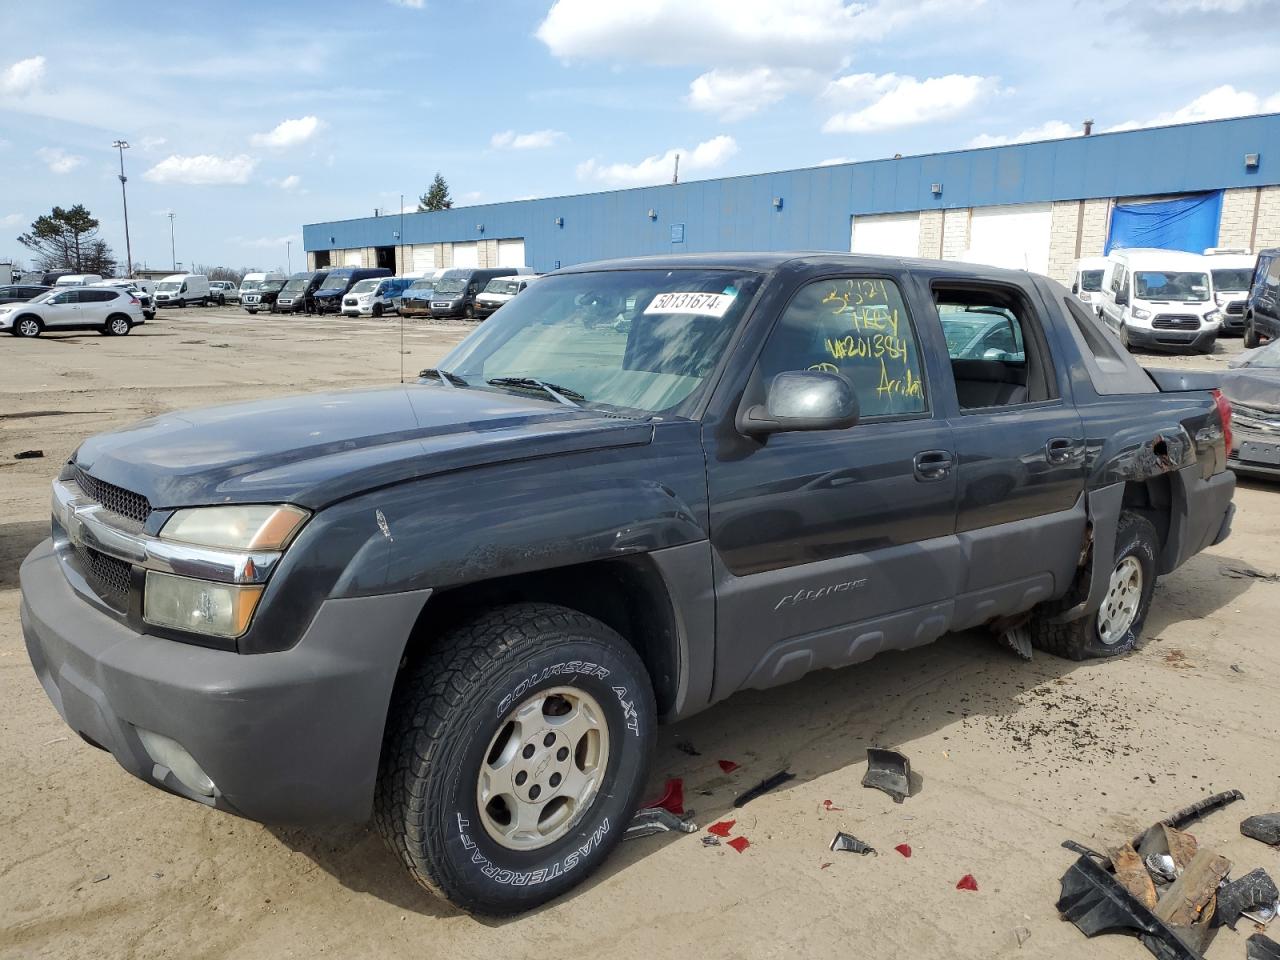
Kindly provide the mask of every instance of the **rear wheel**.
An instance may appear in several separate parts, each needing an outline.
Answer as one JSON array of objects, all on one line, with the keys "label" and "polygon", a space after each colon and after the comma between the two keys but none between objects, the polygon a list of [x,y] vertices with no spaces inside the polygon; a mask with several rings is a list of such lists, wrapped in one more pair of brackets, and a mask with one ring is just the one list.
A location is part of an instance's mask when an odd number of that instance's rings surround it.
[{"label": "rear wheel", "polygon": [[20,337],[31,338],[38,337],[43,329],[43,324],[38,318],[27,316],[16,320],[12,329],[13,334]]},{"label": "rear wheel", "polygon": [[118,314],[109,317],[104,329],[109,334],[113,336],[122,336],[127,335],[130,331],[132,324],[128,317]]},{"label": "rear wheel", "polygon": [[656,724],[656,711],[647,672],[634,650],[605,624],[570,609],[547,604],[522,603],[495,609],[455,628],[427,655],[404,670],[393,695],[375,801],[375,819],[380,832],[422,886],[472,912],[500,915],[528,910],[571,889],[600,865],[621,836],[641,797]]},{"label": "rear wheel", "polygon": [[[1117,528],[1115,553],[1103,600],[1097,612],[1066,623],[1053,623],[1053,615],[1072,606],[1084,598],[1076,589],[1056,604],[1049,604],[1030,621],[1032,644],[1047,652],[1073,660],[1115,657],[1135,649],[1148,613],[1156,582],[1156,557],[1159,537],[1150,521],[1137,514],[1126,512],[1121,515]],[[1094,557],[1081,572],[1080,584],[1089,584]]]},{"label": "rear wheel", "polygon": [[379,303],[372,306],[372,316],[377,319],[381,319],[383,315],[383,305]]}]

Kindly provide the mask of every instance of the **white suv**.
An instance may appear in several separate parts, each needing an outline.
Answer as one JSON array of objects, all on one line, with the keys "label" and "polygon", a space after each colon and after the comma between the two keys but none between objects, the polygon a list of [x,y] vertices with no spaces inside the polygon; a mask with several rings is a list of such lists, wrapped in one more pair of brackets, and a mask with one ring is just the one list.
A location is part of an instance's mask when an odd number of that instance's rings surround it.
[{"label": "white suv", "polygon": [[139,299],[130,290],[111,287],[71,287],[53,291],[32,301],[0,306],[0,331],[7,331],[16,336],[30,338],[39,336],[43,331],[94,329],[105,335],[121,336],[128,334],[133,326],[143,324],[145,320]]}]

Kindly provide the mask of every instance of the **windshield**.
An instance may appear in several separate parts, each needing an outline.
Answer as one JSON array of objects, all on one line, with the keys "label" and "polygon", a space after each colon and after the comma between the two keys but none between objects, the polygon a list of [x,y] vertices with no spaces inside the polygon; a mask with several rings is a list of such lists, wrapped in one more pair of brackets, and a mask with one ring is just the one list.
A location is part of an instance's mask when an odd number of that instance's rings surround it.
[{"label": "windshield", "polygon": [[243,292],[250,292],[258,290],[262,288],[262,285],[260,281],[252,280],[244,280],[241,284],[239,289]]},{"label": "windshield", "polygon": [[758,275],[722,270],[684,269],[680,270],[632,270],[567,274],[543,279],[512,300],[441,361],[440,368],[465,379],[474,388],[504,391],[512,388],[486,384],[497,377],[536,378],[583,395],[582,406],[649,414],[667,412],[677,416],[691,416],[761,280]]},{"label": "windshield", "polygon": [[1222,292],[1240,292],[1247,291],[1250,287],[1253,270],[1246,268],[1244,269],[1221,269],[1211,271],[1215,289]]},{"label": "windshield", "polygon": [[1208,276],[1203,272],[1137,271],[1134,275],[1136,297],[1146,300],[1169,301],[1173,300],[1195,302],[1207,301],[1209,297]]},{"label": "windshield", "polygon": [[368,279],[357,282],[350,290],[350,294],[362,294],[372,292],[378,285],[380,281],[376,279]]},{"label": "windshield", "polygon": [[435,288],[435,293],[450,295],[462,292],[466,285],[466,279],[461,277],[445,277],[437,281]]},{"label": "windshield", "polygon": [[281,294],[300,294],[305,291],[309,283],[309,279],[291,279],[285,283],[281,290]]},{"label": "windshield", "polygon": [[491,294],[501,294],[514,295],[518,290],[518,281],[507,278],[495,278],[488,283],[484,290],[484,293]]},{"label": "windshield", "polygon": [[1087,270],[1080,273],[1080,290],[1084,292],[1101,292],[1104,270]]},{"label": "windshield", "polygon": [[430,279],[420,279],[413,282],[408,289],[416,291],[427,290],[425,291],[430,291],[434,290],[434,281]]},{"label": "windshield", "polygon": [[321,290],[345,289],[350,280],[349,275],[336,273],[332,273],[326,278],[319,288]]},{"label": "windshield", "polygon": [[277,280],[275,281],[266,281],[257,286],[257,291],[263,293],[279,291],[284,285],[284,281]]},{"label": "windshield", "polygon": [[169,292],[175,292],[180,290],[181,282],[177,281],[161,281],[156,288],[158,291]]}]

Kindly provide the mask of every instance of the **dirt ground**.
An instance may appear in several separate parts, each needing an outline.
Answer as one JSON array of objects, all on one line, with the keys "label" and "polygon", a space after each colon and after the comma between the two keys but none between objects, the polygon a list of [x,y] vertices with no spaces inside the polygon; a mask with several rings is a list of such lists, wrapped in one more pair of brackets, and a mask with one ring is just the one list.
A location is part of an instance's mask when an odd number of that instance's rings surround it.
[{"label": "dirt ground", "polygon": [[[1211,792],[1238,787],[1248,799],[1192,828],[1234,862],[1236,876],[1260,865],[1280,877],[1280,853],[1238,834],[1243,816],[1280,809],[1280,667],[1276,655],[1280,584],[1249,575],[1280,573],[1280,486],[1241,481],[1233,537],[1160,582],[1142,650],[1118,661],[1073,664],[1040,654],[1025,664],[977,633],[951,635],[931,646],[764,692],[747,692],[662,733],[652,772],[655,795],[666,777],[680,776],[699,825],[734,817],[750,848],[704,847],[697,836],[655,837],[625,843],[600,872],[569,896],[521,919],[489,923],[458,912],[420,892],[369,829],[281,830],[246,822],[149,788],[70,733],[52,708],[29,666],[19,628],[17,570],[20,560],[48,531],[48,481],[81,438],[160,411],[293,392],[398,380],[401,336],[396,321],[264,320],[229,310],[178,310],[122,339],[66,333],[29,342],[0,338],[0,957],[582,957],[698,957],[1141,958],[1147,953],[1129,937],[1084,938],[1054,911],[1060,877],[1074,857],[1058,845],[1069,837],[1100,848]],[[909,755],[922,783],[902,806],[860,785],[868,745],[894,745]],[[441,357],[466,327],[405,325],[403,366],[410,375]],[[734,812],[730,802],[742,789],[785,767],[796,775],[786,786]],[[878,858],[827,852],[836,829],[845,829],[880,849]],[[1208,957],[1243,957],[1247,920],[1239,933],[1222,930]],[[1221,367],[1239,340],[1222,342],[1212,358],[1144,358],[1144,362]],[[977,893],[955,889],[964,874],[977,878]],[[44,459],[14,460],[15,452],[43,448]],[[742,765],[725,775],[720,759]],[[910,843],[910,860],[893,850]]]}]

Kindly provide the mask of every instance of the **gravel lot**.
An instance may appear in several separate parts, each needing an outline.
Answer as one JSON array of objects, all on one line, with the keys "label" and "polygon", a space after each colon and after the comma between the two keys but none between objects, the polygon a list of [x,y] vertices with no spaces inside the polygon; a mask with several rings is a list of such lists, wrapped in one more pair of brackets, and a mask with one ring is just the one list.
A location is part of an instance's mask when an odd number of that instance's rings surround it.
[{"label": "gravel lot", "polygon": [[[48,702],[27,661],[18,620],[17,564],[48,531],[48,481],[81,438],[161,411],[288,393],[393,382],[439,359],[469,328],[408,322],[384,321],[253,318],[230,308],[174,311],[120,339],[79,332],[0,344],[0,957],[578,957],[582,956],[713,957],[1138,958],[1148,954],[1122,936],[1086,941],[1054,911],[1059,878],[1073,857],[1057,845],[1069,836],[1099,848],[1213,791],[1239,787],[1248,799],[1192,829],[1234,862],[1236,876],[1262,865],[1280,877],[1280,854],[1238,834],[1243,816],[1280,809],[1275,733],[1280,727],[1280,674],[1275,645],[1280,585],[1243,572],[1280,573],[1280,486],[1241,482],[1234,536],[1160,582],[1142,650],[1120,661],[1077,665],[1041,655],[1023,664],[978,633],[951,635],[937,644],[765,692],[747,692],[663,733],[653,769],[653,793],[667,776],[684,777],[686,800],[702,826],[729,816],[752,845],[742,853],[682,836],[629,841],[582,889],[530,915],[501,923],[476,920],[424,895],[364,826],[300,832],[262,827],[153,790],[71,735]],[[901,806],[860,785],[867,745],[900,746],[922,778],[922,790]],[[729,806],[739,791],[784,767],[797,779],[740,811]],[[846,829],[881,850],[877,858],[827,852],[836,829]],[[1229,339],[1210,357],[1143,358],[1152,363],[1220,368],[1241,343]],[[1208,957],[1242,957],[1248,924],[1221,932]],[[954,888],[970,872],[978,881],[976,894]],[[16,451],[43,448],[44,459],[14,460]],[[914,848],[911,860],[892,851],[904,841]],[[742,765],[725,775],[719,758]],[[1014,928],[1031,932],[1020,948]]]}]

